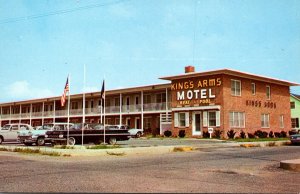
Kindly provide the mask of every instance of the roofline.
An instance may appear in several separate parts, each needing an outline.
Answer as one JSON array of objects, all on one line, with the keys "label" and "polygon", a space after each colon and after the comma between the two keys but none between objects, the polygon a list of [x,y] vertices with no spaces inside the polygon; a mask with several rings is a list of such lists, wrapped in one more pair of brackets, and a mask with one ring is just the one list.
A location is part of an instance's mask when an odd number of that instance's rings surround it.
[{"label": "roofline", "polygon": [[158,79],[168,80],[173,81],[171,80],[176,80],[185,78],[189,78],[193,77],[202,76],[212,75],[221,74],[231,75],[240,77],[249,78],[260,81],[266,81],[275,83],[280,85],[295,86],[300,86],[300,84],[299,83],[291,82],[285,80],[275,79],[270,77],[253,74],[239,71],[231,69],[216,69],[218,70],[214,70],[199,72],[187,73],[174,76],[169,76],[161,77]]},{"label": "roofline", "polygon": [[[161,84],[153,84],[141,86],[137,86],[125,88],[115,89],[107,90],[105,91],[107,95],[112,95],[115,93],[128,93],[135,92],[135,90],[146,91],[150,90],[151,89],[160,89],[159,87],[165,88],[164,87],[168,88],[171,87],[171,83],[163,83]],[[29,103],[32,102],[39,103],[47,101],[58,100],[60,100],[61,96],[52,96],[50,97],[38,98],[34,99],[22,100],[18,101],[6,102],[0,103],[0,106],[5,106],[15,104]],[[85,94],[87,97],[90,93],[91,96],[100,94],[101,91],[99,90],[100,91],[90,92],[86,92]],[[71,97],[81,96],[85,93],[78,93],[76,94],[71,94]],[[153,88],[153,87],[157,87],[158,88]]]},{"label": "roofline", "polygon": [[295,94],[290,93],[291,96],[300,101],[300,98]]}]

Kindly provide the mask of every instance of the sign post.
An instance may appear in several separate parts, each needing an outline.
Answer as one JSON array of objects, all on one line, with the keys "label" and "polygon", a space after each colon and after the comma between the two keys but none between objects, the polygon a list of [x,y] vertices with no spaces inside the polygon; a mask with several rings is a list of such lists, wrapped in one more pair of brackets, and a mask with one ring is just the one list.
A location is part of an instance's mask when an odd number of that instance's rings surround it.
[{"label": "sign post", "polygon": [[210,135],[210,140],[212,138],[213,128],[208,128],[208,132]]}]

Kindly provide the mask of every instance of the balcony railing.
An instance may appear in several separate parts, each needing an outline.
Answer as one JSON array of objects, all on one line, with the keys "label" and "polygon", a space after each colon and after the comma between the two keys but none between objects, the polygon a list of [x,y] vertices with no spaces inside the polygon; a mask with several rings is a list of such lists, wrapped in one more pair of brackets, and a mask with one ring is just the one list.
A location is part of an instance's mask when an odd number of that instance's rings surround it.
[{"label": "balcony railing", "polygon": [[[29,119],[31,114],[31,118],[53,117],[64,117],[68,114],[67,110],[57,110],[55,111],[36,112],[29,113],[15,114],[5,114],[1,115],[1,120],[12,119]],[[166,103],[149,103],[147,104],[143,104],[143,112],[158,111],[162,111],[166,110]],[[141,104],[136,104],[138,105],[123,105],[122,108],[122,113],[140,113],[141,111]],[[120,113],[120,107],[118,106],[107,106],[109,107],[105,107],[105,113],[108,114],[117,113],[115,114]],[[100,108],[86,108],[85,110],[85,114],[86,116],[91,115],[99,115],[100,113]],[[83,109],[71,109],[70,111],[70,115],[73,116],[79,115],[80,117],[83,113]],[[170,110],[170,103],[168,103],[168,110]]]}]

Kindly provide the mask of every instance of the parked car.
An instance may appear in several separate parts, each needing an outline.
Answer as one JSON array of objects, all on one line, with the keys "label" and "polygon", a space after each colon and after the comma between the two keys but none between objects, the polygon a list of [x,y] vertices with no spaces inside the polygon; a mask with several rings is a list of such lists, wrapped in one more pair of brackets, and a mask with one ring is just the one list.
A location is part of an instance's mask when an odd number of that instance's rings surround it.
[{"label": "parked car", "polygon": [[143,129],[139,129],[133,128],[135,129],[129,129],[128,131],[132,137],[134,137],[138,138],[142,136],[143,134]]},{"label": "parked car", "polygon": [[[67,128],[68,123],[50,123],[40,126],[36,127],[36,130],[22,130],[18,132],[18,138],[19,142],[29,146],[33,144],[40,146],[46,145],[45,144],[45,135],[47,131],[56,130],[63,130],[66,128]],[[74,126],[74,124],[72,123],[70,123],[70,128]]]},{"label": "parked car", "polygon": [[300,144],[300,134],[295,134],[290,136],[290,140],[292,144]]},{"label": "parked car", "polygon": [[104,133],[105,135],[105,143],[114,144],[118,141],[124,141],[129,139],[130,138],[130,134],[129,134],[127,129],[120,129],[120,130],[110,126],[106,126],[105,129],[105,133],[104,130],[103,125],[99,124],[87,124],[83,127],[84,131],[82,131],[82,124],[77,124],[79,125],[75,125],[69,129],[69,133],[67,130],[57,130],[47,131],[45,136],[45,140],[51,142],[52,145],[60,144],[64,145],[68,144],[69,145],[81,144],[82,142],[82,133],[83,135],[83,143],[89,143],[91,142],[97,144],[104,142]]},{"label": "parked car", "polygon": [[110,125],[111,130],[112,128],[119,129],[127,129],[130,134],[131,137],[135,137],[138,138],[142,136],[143,134],[143,129],[136,129],[138,128],[129,129],[131,128],[127,125]]},{"label": "parked car", "polygon": [[19,123],[15,123],[13,124],[7,124],[2,127],[0,131],[0,144],[2,144],[2,142],[18,142],[18,132],[22,130],[24,131],[34,130],[34,129],[31,125]]}]

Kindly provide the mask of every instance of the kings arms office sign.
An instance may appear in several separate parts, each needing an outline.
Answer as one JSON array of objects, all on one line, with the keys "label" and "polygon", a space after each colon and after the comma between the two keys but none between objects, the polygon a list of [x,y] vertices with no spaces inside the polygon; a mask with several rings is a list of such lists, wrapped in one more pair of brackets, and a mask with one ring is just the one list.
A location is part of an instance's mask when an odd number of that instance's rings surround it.
[{"label": "kings arms office sign", "polygon": [[201,104],[207,104],[211,103],[211,99],[212,99],[216,98],[215,89],[217,87],[221,86],[222,84],[221,78],[210,78],[208,79],[201,79],[193,80],[179,81],[172,83],[171,88],[172,91],[175,92],[176,98],[176,102],[180,104],[180,105]]}]

